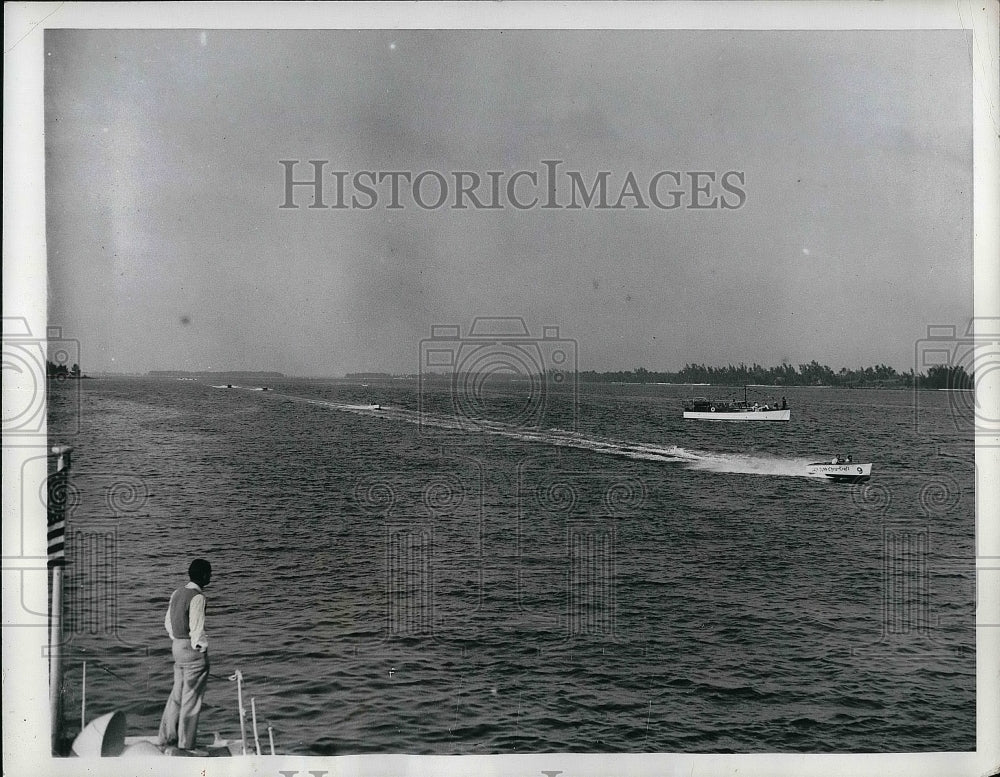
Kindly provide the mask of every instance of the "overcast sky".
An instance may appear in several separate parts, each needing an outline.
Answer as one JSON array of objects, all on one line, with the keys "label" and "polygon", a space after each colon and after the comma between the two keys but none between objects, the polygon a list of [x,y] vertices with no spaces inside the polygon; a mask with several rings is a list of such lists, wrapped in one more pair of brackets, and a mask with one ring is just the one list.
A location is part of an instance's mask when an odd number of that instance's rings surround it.
[{"label": "overcast sky", "polygon": [[[331,376],[356,371],[418,372],[421,341],[435,324],[469,325],[476,316],[524,316],[532,335],[551,325],[578,342],[580,369],[678,369],[686,363],[823,362],[837,369],[886,363],[907,370],[928,324],[964,324],[972,314],[972,109],[970,36],[967,32],[537,31],[47,31],[45,43],[49,321],[80,342],[84,371],[251,369]],[[295,208],[285,208],[285,170],[279,160],[299,160],[297,179],[312,177],[305,160],[325,160],[324,205],[336,200],[334,171],[344,171],[348,204],[357,171],[439,172],[451,186],[443,207],[421,209],[403,180],[399,209],[388,208],[389,182],[380,183],[375,208],[315,208],[305,186],[293,190]],[[508,178],[522,169],[540,176],[537,188],[522,176],[514,194],[523,202],[547,197],[544,160],[561,160],[556,200],[569,204],[571,170],[589,185],[605,170],[612,205],[631,172],[640,194],[622,199],[623,208],[514,208],[504,196]],[[648,200],[648,183],[660,172],[713,172],[717,181],[705,195],[685,194],[681,207],[663,210]],[[454,171],[503,172],[500,209],[454,209]],[[718,185],[730,170],[739,175],[742,198]],[[689,208],[722,195],[733,208]],[[425,202],[437,199],[435,178],[422,189]],[[660,177],[661,201],[674,185]]]}]

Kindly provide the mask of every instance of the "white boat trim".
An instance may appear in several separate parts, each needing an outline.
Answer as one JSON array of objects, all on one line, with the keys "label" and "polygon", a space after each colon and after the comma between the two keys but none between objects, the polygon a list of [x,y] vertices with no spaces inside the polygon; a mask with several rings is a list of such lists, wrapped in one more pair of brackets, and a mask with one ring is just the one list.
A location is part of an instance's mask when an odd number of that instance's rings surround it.
[{"label": "white boat trim", "polygon": [[872,463],[840,463],[838,464],[817,462],[807,465],[806,473],[811,476],[823,477],[842,482],[864,482],[871,478]]},{"label": "white boat trim", "polygon": [[790,421],[790,409],[767,410],[747,408],[749,409],[734,412],[730,411],[705,412],[701,411],[683,411],[683,418],[691,420],[726,421]]}]

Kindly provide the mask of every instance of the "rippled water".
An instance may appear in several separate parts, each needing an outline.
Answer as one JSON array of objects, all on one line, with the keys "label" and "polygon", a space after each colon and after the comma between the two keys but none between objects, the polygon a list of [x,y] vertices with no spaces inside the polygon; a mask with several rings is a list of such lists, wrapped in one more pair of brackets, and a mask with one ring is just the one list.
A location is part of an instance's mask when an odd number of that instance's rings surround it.
[{"label": "rippled water", "polygon": [[[430,387],[421,398],[414,382],[366,386],[328,381],[287,380],[265,392],[162,379],[106,379],[51,386],[50,438],[74,446],[66,595],[70,634],[65,697],[69,726],[78,725],[82,662],[87,661],[88,719],[115,708],[126,710],[131,733],[154,733],[171,683],[170,651],[161,622],[167,599],[195,555],[213,561],[208,617],[213,675],[200,729],[239,736],[234,670],[239,667],[256,702],[262,738],[270,724],[279,753],[786,752],[938,751],[975,749],[974,508],[971,414],[963,394],[789,388],[790,423],[722,424],[681,420],[680,401],[693,390],[675,386],[582,386],[576,404],[568,394],[548,396],[542,427],[517,386],[493,389],[477,429],[456,416],[446,387]],[[842,485],[804,476],[803,464],[846,451],[875,467],[868,485]],[[697,393],[724,397],[724,388],[699,387]]]}]

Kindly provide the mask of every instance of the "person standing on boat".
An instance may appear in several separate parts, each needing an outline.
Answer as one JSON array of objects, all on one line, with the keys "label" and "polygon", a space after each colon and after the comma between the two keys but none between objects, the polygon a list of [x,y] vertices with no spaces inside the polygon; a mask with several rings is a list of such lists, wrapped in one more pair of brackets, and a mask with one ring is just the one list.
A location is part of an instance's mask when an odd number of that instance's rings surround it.
[{"label": "person standing on boat", "polygon": [[206,598],[202,590],[211,582],[212,566],[207,560],[198,558],[189,565],[189,583],[173,592],[164,620],[165,628],[172,641],[172,653],[174,661],[174,674],[173,687],[162,716],[158,739],[160,746],[175,746],[182,750],[191,751],[195,749],[198,722],[209,673],[208,640],[205,630]]}]

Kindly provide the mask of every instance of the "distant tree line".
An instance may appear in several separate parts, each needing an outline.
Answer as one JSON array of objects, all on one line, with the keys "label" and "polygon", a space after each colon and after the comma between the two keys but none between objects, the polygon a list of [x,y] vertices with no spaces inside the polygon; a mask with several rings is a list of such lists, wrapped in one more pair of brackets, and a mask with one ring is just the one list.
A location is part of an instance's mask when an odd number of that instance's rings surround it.
[{"label": "distant tree line", "polygon": [[748,365],[743,363],[718,367],[695,364],[688,364],[678,372],[654,372],[641,368],[629,371],[607,372],[583,371],[577,374],[580,382],[594,382],[707,384],[731,386],[739,386],[751,384],[781,386],[828,386],[854,388],[972,389],[974,385],[974,374],[968,372],[960,365],[931,366],[926,373],[915,373],[913,369],[900,373],[885,364],[851,370],[842,367],[838,372],[814,360],[807,364],[800,364],[797,368],[788,364],[766,368],[758,364]]},{"label": "distant tree line", "polygon": [[79,365],[74,363],[70,369],[64,364],[56,364],[46,360],[46,366],[47,378],[53,379],[58,379],[73,378],[77,379],[83,377]]}]

